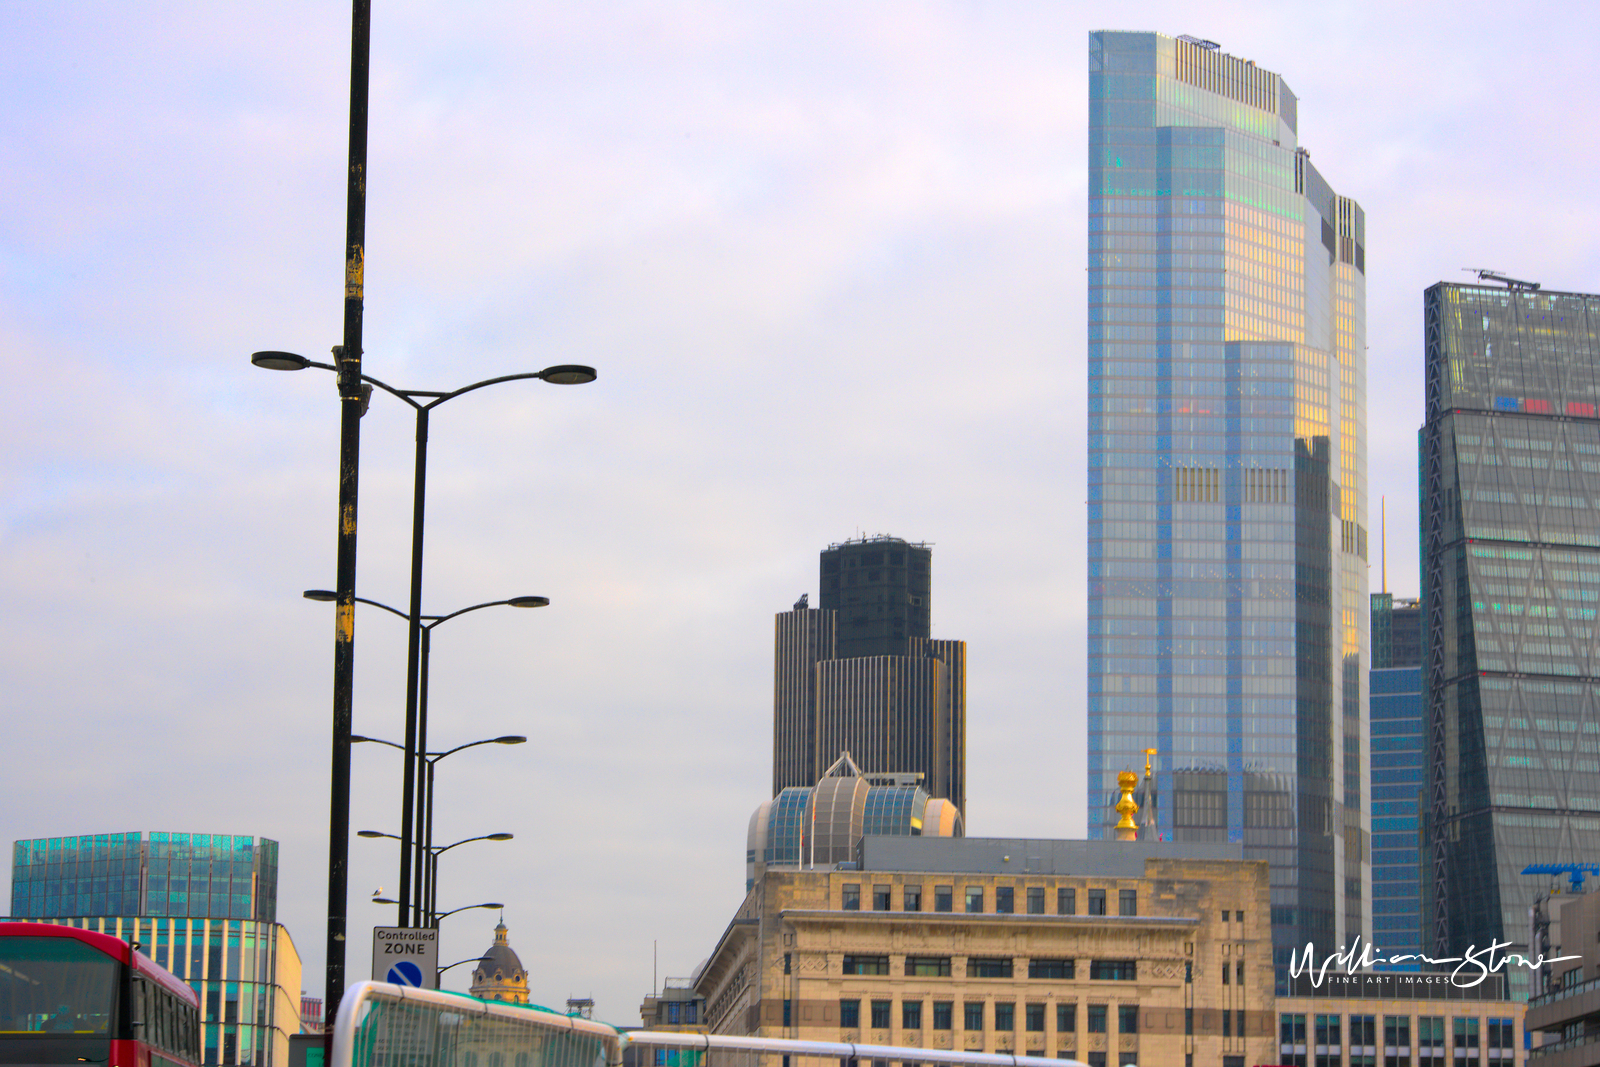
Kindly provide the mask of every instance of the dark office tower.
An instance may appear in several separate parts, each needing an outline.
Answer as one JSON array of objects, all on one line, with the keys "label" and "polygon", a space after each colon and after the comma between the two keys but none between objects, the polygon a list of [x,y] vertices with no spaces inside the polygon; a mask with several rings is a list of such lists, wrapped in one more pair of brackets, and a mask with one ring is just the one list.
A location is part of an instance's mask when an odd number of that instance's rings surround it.
[{"label": "dark office tower", "polygon": [[882,536],[830,545],[822,554],[820,608],[809,607],[806,598],[776,617],[773,790],[812,787],[844,751],[868,774],[920,773],[928,795],[949,800],[964,812],[965,734],[965,642],[931,639],[929,608],[931,553],[929,546]]},{"label": "dark office tower", "polygon": [[1297,100],[1281,77],[1208,41],[1149,33],[1091,33],[1088,237],[1089,508],[1088,793],[1091,837],[1109,837],[1117,773],[1142,768],[1145,748],[1157,748],[1158,833],[1171,839],[1240,841],[1247,857],[1271,862],[1275,960],[1285,970],[1290,946],[1338,946],[1369,927],[1368,808],[1364,795],[1368,618],[1365,420],[1364,217],[1359,204],[1334,192],[1297,141]]},{"label": "dark office tower", "polygon": [[925,545],[908,543],[897,538],[877,537],[832,545],[821,554],[819,607],[839,614],[837,653],[838,658],[905,654],[905,639],[930,637],[931,549]]},{"label": "dark office tower", "polygon": [[1519,872],[1532,863],[1591,862],[1600,852],[1600,650],[1595,633],[1600,576],[1600,296],[1441,282],[1425,292],[1426,420],[1421,437],[1424,658],[1428,768],[1423,887],[1427,946],[1451,951],[1498,940],[1526,953],[1529,907],[1544,884]]},{"label": "dark office tower", "polygon": [[[1424,723],[1419,643],[1420,601],[1397,599],[1387,592],[1372,594],[1371,634],[1373,667],[1370,676],[1372,851],[1372,899],[1373,921],[1370,937],[1379,955],[1387,958],[1424,952],[1422,933],[1419,852],[1419,831],[1425,771]],[[1420,970],[1415,963],[1379,969]]]},{"label": "dark office tower", "polygon": [[1390,593],[1373,593],[1371,597],[1371,632],[1372,666],[1373,670],[1406,667],[1419,667],[1421,663],[1421,605],[1418,599],[1396,599]]}]

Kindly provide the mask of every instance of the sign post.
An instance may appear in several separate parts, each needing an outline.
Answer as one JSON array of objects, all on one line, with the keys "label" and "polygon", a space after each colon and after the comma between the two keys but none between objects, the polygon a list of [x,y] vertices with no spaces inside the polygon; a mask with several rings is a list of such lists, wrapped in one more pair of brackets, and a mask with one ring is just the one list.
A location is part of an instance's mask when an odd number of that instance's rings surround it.
[{"label": "sign post", "polygon": [[373,955],[372,980],[407,987],[437,989],[438,965],[438,930],[434,928],[374,927],[373,932]]}]

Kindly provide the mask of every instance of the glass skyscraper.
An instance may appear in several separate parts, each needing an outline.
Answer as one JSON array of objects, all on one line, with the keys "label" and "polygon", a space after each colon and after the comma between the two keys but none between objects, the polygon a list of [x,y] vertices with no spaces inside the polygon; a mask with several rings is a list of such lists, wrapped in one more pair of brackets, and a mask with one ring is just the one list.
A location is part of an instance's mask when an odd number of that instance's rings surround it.
[{"label": "glass skyscraper", "polygon": [[[1424,657],[1428,767],[1423,889],[1426,947],[1451,953],[1495,939],[1527,949],[1530,906],[1547,881],[1520,873],[1530,863],[1591,862],[1600,851],[1600,656],[1595,636],[1600,580],[1600,296],[1441,282],[1424,293],[1427,419],[1421,436]],[[1512,967],[1513,982],[1526,981],[1526,971]]]},{"label": "glass skyscraper", "polygon": [[201,1000],[203,1064],[286,1067],[290,1035],[300,1030],[301,962],[286,928],[276,923],[278,843],[269,839],[227,835],[133,832],[15,841],[12,871],[12,918],[91,929],[137,943],[144,953],[193,987]]},{"label": "glass skyscraper", "polygon": [[[1370,676],[1372,876],[1373,926],[1369,934],[1379,956],[1415,955],[1423,951],[1420,888],[1420,818],[1425,776],[1423,707],[1419,641],[1420,607],[1418,600],[1396,600],[1390,593],[1371,595],[1371,650],[1374,667]],[[1382,970],[1421,970],[1418,961],[1378,967]]]},{"label": "glass skyscraper", "polygon": [[1158,834],[1168,839],[1240,841],[1247,857],[1270,861],[1275,952],[1281,970],[1291,947],[1312,941],[1330,951],[1370,926],[1369,810],[1364,795],[1368,615],[1365,423],[1364,216],[1358,204],[1333,192],[1297,141],[1297,100],[1282,78],[1207,41],[1148,33],[1098,32],[1090,34],[1089,327],[1089,557],[1088,788],[1090,836],[1109,836],[1117,772],[1141,767],[1145,748],[1157,749]]}]

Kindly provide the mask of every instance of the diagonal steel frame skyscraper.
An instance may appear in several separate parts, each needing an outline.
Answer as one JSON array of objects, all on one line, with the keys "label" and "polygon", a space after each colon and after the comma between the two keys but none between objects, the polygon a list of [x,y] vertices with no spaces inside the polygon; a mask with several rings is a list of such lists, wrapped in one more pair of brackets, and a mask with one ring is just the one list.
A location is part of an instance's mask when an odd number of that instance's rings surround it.
[{"label": "diagonal steel frame skyscraper", "polygon": [[1271,861],[1275,954],[1282,970],[1290,947],[1312,941],[1331,950],[1370,926],[1366,684],[1368,616],[1365,421],[1365,240],[1363,211],[1325,182],[1297,141],[1297,100],[1281,77],[1204,41],[1148,33],[1100,32],[1090,34],[1089,259],[1089,563],[1088,792],[1090,837],[1106,835],[1118,771],[1138,768],[1146,748],[1157,748],[1158,830],[1169,839],[1242,841],[1248,857]]}]

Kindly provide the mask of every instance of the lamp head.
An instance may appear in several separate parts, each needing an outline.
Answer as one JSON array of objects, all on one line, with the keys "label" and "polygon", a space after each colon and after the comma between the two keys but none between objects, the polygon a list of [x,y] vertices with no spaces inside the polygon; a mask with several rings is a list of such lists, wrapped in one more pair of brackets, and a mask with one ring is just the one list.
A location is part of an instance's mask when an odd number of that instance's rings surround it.
[{"label": "lamp head", "polygon": [[[538,377],[550,383],[562,385],[585,384],[592,382],[598,377],[594,368],[581,365],[556,365],[540,371]],[[282,353],[265,353],[272,355],[287,355]]]},{"label": "lamp head", "polygon": [[507,832],[502,832],[486,835],[488,840],[495,841],[502,841],[513,840],[514,834]]},{"label": "lamp head", "polygon": [[338,595],[336,591],[321,589],[311,589],[303,591],[302,595],[304,599],[323,602],[332,602],[337,601]]},{"label": "lamp head", "polygon": [[294,353],[279,351],[259,351],[251,354],[251,362],[256,366],[265,369],[284,371],[294,371],[306,369],[311,363],[307,358]]},{"label": "lamp head", "polygon": [[527,737],[520,735],[506,735],[493,739],[493,743],[507,745],[521,744],[527,742]]},{"label": "lamp head", "polygon": [[367,838],[381,838],[389,835],[373,830],[361,830],[356,832],[358,837]]},{"label": "lamp head", "polygon": [[502,909],[506,906],[502,903],[496,902],[488,902],[473,906],[474,908],[491,909]]},{"label": "lamp head", "polygon": [[507,605],[519,608],[534,608],[548,606],[550,602],[548,597],[540,596],[519,596],[507,600]]},{"label": "lamp head", "polygon": [[398,901],[387,897],[373,897],[370,902],[382,904],[398,904]]}]

